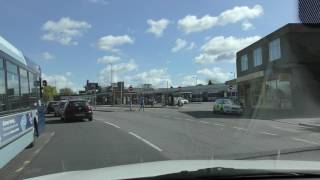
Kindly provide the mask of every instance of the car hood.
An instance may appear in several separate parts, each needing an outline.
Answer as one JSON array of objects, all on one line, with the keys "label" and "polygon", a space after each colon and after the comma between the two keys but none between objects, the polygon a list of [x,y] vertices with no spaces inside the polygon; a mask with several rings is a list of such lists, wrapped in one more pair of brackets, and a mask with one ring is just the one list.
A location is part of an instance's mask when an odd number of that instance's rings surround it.
[{"label": "car hood", "polygon": [[195,171],[201,169],[218,167],[239,169],[242,170],[248,170],[252,169],[259,170],[269,170],[298,171],[308,170],[309,171],[320,171],[320,162],[310,161],[299,161],[277,160],[173,160],[169,161],[163,161],[144,163],[117,166],[90,170],[74,171],[65,172],[53,174],[31,178],[28,180],[76,180],[99,179],[126,179],[135,178],[150,177],[181,172],[182,171]]}]

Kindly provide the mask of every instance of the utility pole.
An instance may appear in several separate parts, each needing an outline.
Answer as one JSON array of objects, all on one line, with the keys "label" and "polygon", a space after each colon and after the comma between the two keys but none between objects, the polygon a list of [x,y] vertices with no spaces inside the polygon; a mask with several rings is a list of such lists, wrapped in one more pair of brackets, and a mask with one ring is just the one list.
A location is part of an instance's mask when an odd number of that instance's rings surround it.
[{"label": "utility pole", "polygon": [[111,85],[112,97],[111,95],[112,99],[112,105],[114,105],[114,96],[113,81],[113,74],[112,70],[113,72],[112,67],[112,63],[110,63],[110,76],[111,80],[110,78]]},{"label": "utility pole", "polygon": [[122,83],[120,83],[120,94],[121,92],[120,97],[121,95],[121,100],[120,105],[122,105],[122,104],[123,98],[122,100],[123,96],[123,92],[122,87],[123,89]]}]

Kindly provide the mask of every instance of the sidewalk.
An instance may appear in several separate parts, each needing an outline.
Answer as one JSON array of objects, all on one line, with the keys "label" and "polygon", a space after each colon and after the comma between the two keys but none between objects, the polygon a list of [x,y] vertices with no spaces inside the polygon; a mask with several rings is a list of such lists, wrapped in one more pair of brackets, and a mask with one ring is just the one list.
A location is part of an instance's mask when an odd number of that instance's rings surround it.
[{"label": "sidewalk", "polygon": [[278,122],[290,124],[295,125],[305,126],[309,127],[320,128],[320,113],[316,112],[311,113],[303,112],[298,112],[291,110],[280,110],[272,109],[274,110],[258,109],[249,109],[244,112],[244,115],[254,119],[273,120]]}]

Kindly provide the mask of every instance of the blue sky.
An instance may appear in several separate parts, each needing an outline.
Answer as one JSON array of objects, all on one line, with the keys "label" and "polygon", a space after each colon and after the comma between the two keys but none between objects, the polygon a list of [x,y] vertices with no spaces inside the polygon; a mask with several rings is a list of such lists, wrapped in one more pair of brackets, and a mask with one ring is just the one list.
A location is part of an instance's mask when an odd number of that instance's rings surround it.
[{"label": "blue sky", "polygon": [[37,63],[41,65],[44,76],[51,85],[57,85],[59,89],[66,86],[76,89],[81,88],[87,79],[105,84],[110,84],[110,64],[112,62],[114,81],[123,80],[128,84],[136,85],[144,83],[150,83],[157,87],[165,87],[167,81],[174,86],[195,84],[196,76],[199,83],[206,83],[207,80],[211,79],[217,82],[222,82],[233,77],[231,72],[235,72],[235,62],[234,53],[238,50],[290,22],[297,22],[296,0],[203,0],[199,1],[189,0],[166,1],[144,0],[137,1],[127,0],[70,0],[66,1],[32,0],[25,1],[15,0],[1,2],[2,7],[0,35],[4,37]]}]

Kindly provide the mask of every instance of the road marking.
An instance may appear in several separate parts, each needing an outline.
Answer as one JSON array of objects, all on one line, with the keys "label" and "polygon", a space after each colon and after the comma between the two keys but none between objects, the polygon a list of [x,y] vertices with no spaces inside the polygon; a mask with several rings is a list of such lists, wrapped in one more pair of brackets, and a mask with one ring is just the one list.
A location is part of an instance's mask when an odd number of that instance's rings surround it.
[{"label": "road marking", "polygon": [[120,127],[112,123],[108,122],[103,122],[114,127],[120,129]]},{"label": "road marking", "polygon": [[225,125],[224,124],[214,123],[214,125],[219,126],[220,126],[224,127]]},{"label": "road marking", "polygon": [[246,131],[249,130],[241,127],[240,127],[234,127],[232,128],[239,130]]},{"label": "road marking", "polygon": [[258,132],[261,134],[269,135],[273,136],[277,136],[277,134],[275,134],[268,132],[264,131],[262,132]]},{"label": "road marking", "polygon": [[55,134],[55,132],[51,132],[50,135],[50,137],[45,141],[44,142],[34,153],[30,159],[31,160],[27,160],[23,162],[22,166],[15,171],[17,173],[18,173],[24,169],[28,164],[30,164],[33,159],[36,155],[36,154],[40,152],[50,140]]},{"label": "road marking", "polygon": [[185,119],[185,120],[190,122],[194,122],[194,120],[190,119]]},{"label": "road marking", "polygon": [[209,124],[209,122],[203,121],[198,121],[201,123],[205,124]]},{"label": "road marking", "polygon": [[271,126],[274,128],[279,129],[290,132],[300,132],[300,131],[292,129],[289,129],[278,126]]},{"label": "road marking", "polygon": [[179,120],[180,120],[182,119],[178,117],[174,117],[174,119]]},{"label": "road marking", "polygon": [[135,137],[147,144],[153,148],[160,152],[162,151],[162,149],[152,143],[147,140],[132,132],[130,132],[128,133]]},{"label": "road marking", "polygon": [[291,138],[296,141],[303,142],[316,145],[319,145],[319,143],[312,141],[310,141],[305,139],[295,138]]},{"label": "road marking", "polygon": [[169,118],[169,116],[162,116],[165,118]]}]

